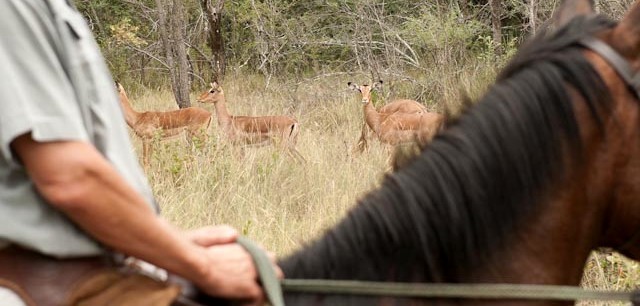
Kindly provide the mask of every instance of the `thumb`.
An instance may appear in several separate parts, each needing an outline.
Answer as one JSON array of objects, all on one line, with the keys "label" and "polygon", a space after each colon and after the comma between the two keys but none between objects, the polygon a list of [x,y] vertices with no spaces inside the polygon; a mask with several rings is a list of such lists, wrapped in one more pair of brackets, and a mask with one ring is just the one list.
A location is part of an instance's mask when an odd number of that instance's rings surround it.
[{"label": "thumb", "polygon": [[220,225],[216,226],[210,226],[204,227],[187,232],[188,239],[201,246],[206,247],[218,244],[223,244],[235,242],[239,234],[238,234],[237,230],[227,225]]}]

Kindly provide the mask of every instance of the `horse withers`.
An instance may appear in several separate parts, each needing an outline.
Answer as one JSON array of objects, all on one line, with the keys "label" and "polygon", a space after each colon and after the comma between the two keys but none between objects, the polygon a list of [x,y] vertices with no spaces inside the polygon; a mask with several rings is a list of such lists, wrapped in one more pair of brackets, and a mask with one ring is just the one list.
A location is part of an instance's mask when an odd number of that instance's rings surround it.
[{"label": "horse withers", "polygon": [[[443,283],[509,283],[518,284],[579,285],[590,250],[600,247],[610,247],[633,259],[640,259],[640,124],[637,90],[640,66],[640,3],[636,2],[623,19],[616,23],[593,13],[589,0],[568,0],[559,8],[553,32],[540,34],[522,47],[484,96],[438,134],[432,143],[411,163],[386,177],[380,187],[366,195],[340,222],[321,237],[279,262],[287,278]],[[474,300],[452,299],[420,300],[351,296],[286,293],[287,305],[373,305],[422,304],[561,305],[565,302],[510,300]],[[603,52],[585,42],[594,39],[611,50]]]}]

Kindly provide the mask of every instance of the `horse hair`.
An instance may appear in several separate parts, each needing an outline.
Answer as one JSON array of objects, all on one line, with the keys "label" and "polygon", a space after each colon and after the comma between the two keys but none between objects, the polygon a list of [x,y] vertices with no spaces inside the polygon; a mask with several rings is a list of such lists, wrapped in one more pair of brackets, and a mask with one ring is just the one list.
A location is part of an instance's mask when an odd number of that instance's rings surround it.
[{"label": "horse hair", "polygon": [[498,76],[496,82],[482,98],[453,121],[408,165],[396,172],[386,175],[380,187],[364,196],[343,220],[317,240],[279,262],[287,278],[357,279],[374,281],[455,282],[475,268],[487,263],[491,253],[503,247],[513,238],[519,226],[543,207],[545,196],[567,173],[567,162],[580,163],[582,159],[580,133],[568,87],[572,87],[583,96],[594,122],[602,130],[601,114],[610,111],[609,93],[598,73],[584,57],[577,41],[596,32],[613,26],[613,22],[599,16],[594,18],[579,18],[552,33],[543,32],[521,47],[518,53]]}]

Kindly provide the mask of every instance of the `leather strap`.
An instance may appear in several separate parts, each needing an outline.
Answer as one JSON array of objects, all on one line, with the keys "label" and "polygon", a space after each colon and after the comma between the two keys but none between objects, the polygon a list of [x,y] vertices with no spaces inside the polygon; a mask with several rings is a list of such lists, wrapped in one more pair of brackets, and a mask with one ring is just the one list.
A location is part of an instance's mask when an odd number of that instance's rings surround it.
[{"label": "leather strap", "polygon": [[611,65],[627,84],[630,90],[635,94],[637,98],[640,98],[640,72],[634,74],[631,66],[627,60],[611,47],[599,39],[592,37],[588,37],[579,41],[580,44],[589,49],[595,52],[608,61],[610,65]]}]

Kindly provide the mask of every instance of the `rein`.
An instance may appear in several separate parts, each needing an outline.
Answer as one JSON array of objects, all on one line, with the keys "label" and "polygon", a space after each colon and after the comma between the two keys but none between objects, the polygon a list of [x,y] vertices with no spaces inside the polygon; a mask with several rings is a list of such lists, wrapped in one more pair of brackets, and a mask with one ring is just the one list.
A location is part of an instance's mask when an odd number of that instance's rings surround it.
[{"label": "rein", "polygon": [[583,289],[576,286],[512,284],[490,284],[402,283],[363,281],[330,280],[308,279],[289,279],[279,280],[274,271],[271,262],[262,249],[258,248],[253,242],[244,237],[239,237],[237,243],[244,247],[251,255],[258,271],[260,282],[271,305],[276,306],[284,306],[283,291],[305,293],[380,296],[389,296],[411,298],[440,298],[497,299],[547,300],[564,301],[588,300],[601,301],[619,301],[630,302],[636,306],[640,306],[640,291],[607,291]]}]

